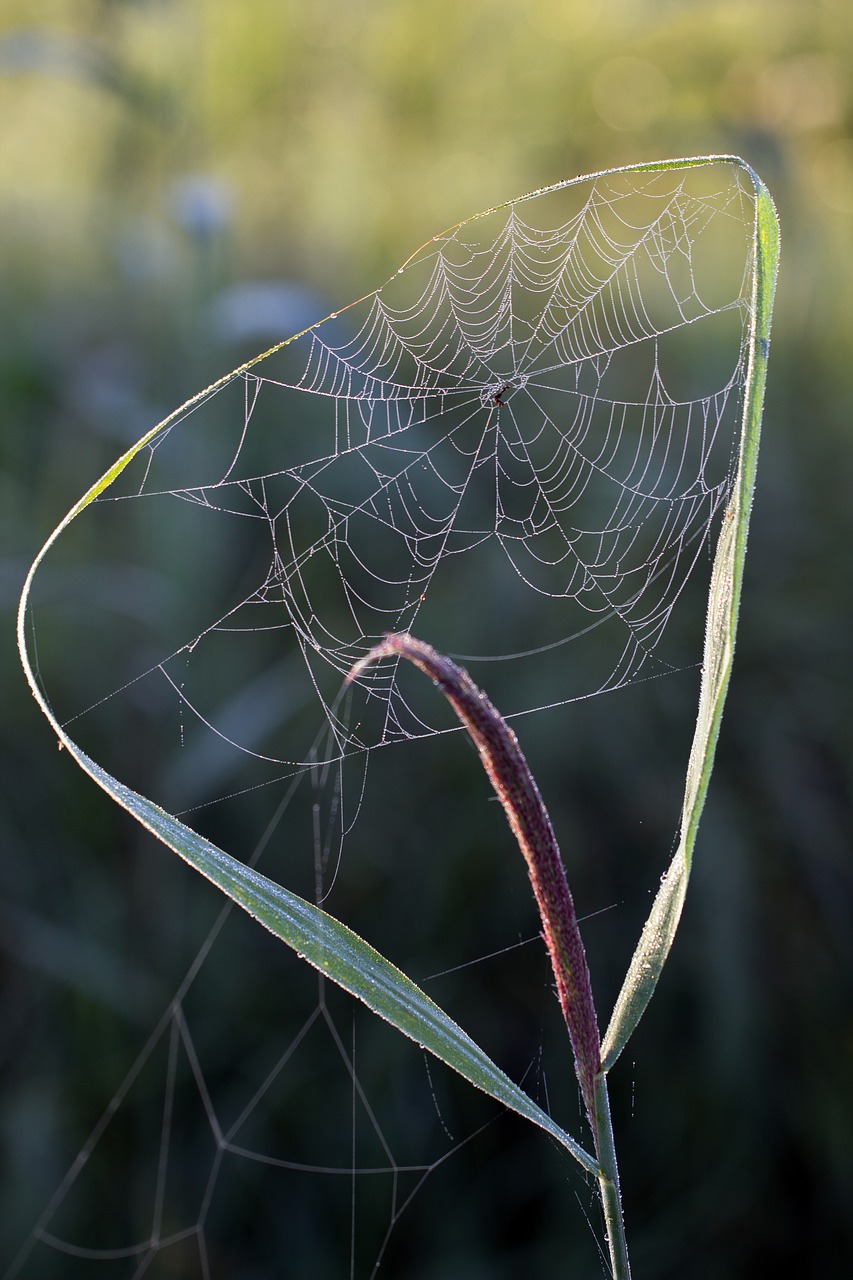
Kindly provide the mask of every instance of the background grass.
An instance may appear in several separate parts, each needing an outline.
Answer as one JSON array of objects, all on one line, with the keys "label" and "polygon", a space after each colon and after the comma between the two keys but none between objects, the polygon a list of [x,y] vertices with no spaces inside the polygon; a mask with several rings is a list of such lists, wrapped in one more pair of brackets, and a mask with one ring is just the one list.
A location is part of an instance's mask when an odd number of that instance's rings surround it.
[{"label": "background grass", "polygon": [[[743,154],[768,183],[781,213],[783,248],[763,440],[737,658],[682,931],[658,996],[632,1044],[631,1081],[616,1124],[637,1276],[748,1277],[761,1267],[829,1275],[851,1256],[853,1038],[850,821],[851,318],[853,314],[853,17],[843,0],[572,4],[565,0],[290,4],[275,0],[97,0],[32,5],[5,0],[0,18],[0,509],[3,627],[2,982],[0,986],[3,1180],[0,1258],[7,1259],[48,1198],[166,1001],[216,903],[167,852],[143,837],[57,751],[18,674],[12,613],[27,564],[57,519],[128,443],[188,395],[273,339],[372,287],[433,232],[501,199],[573,174],[643,159],[719,151]],[[652,710],[638,773],[615,715],[592,703],[577,712],[575,734],[539,782],[566,795],[552,816],[589,863],[582,894],[588,901],[639,900],[668,860],[662,779],[682,776],[684,746],[667,732],[667,708]],[[572,1188],[537,1147],[501,1131],[470,1166],[422,1194],[423,1221],[448,1221],[443,1274],[532,1274],[570,1258],[562,1207]],[[465,874],[417,888],[448,903],[442,928],[467,928],[465,894],[486,879],[483,921],[508,913],[480,817],[482,792],[474,763],[448,777],[436,758],[435,783],[468,857]],[[246,936],[240,973],[253,983],[256,1026],[280,1015],[275,993],[256,980],[269,946]],[[412,877],[377,873],[385,915],[403,935],[412,912]],[[271,332],[255,293],[250,326],[235,320],[236,285],[283,283]],[[248,1016],[239,981],[224,968],[211,1044]],[[431,1275],[413,1229],[389,1264],[390,1274]],[[229,1188],[237,1237],[259,1208],[253,1186]],[[428,811],[415,824],[416,865],[445,831]],[[596,943],[604,992],[620,978],[606,931]],[[541,984],[541,971],[520,952],[507,982]],[[623,912],[615,924],[629,952],[637,932]],[[613,847],[629,849],[632,872],[605,859]],[[508,1065],[526,1052],[501,1028]],[[472,955],[490,949],[486,935],[471,938]],[[397,1051],[376,1031],[386,1065]],[[392,832],[411,815],[382,814]],[[494,991],[496,1028],[507,989]],[[453,995],[464,1019],[465,986]]]}]

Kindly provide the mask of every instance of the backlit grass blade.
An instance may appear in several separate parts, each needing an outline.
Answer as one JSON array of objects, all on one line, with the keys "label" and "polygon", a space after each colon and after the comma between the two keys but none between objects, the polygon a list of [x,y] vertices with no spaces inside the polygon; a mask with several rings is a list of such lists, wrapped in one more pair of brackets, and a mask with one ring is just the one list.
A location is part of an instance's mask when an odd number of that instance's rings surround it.
[{"label": "backlit grass blade", "polygon": [[[144,797],[129,789],[85,754],[60,726],[41,688],[28,651],[26,628],[31,582],[47,553],[71,522],[110,486],[132,459],[166,429],[230,381],[301,335],[296,335],[229,374],[187,402],[135,444],[79,500],[50,537],[29,572],[19,607],[18,634],[21,656],[32,691],[61,742],[78,763],[122,807],[312,965],[485,1092],[533,1122],[558,1141],[594,1176],[600,1173],[598,1163],[509,1080],[476,1044],[404,974],[340,922],[218,849]],[[664,880],[627,975],[602,1047],[604,1069],[615,1061],[649,1001],[670,948],[680,916],[699,819],[708,784],[731,663],[756,462],[778,251],[778,226],[770,195],[752,170],[736,157],[706,157],[631,166],[609,173],[658,172],[724,163],[743,168],[755,190],[755,254],[748,371],[745,389],[738,470],[714,563],[699,710],[687,773],[681,842]]]},{"label": "backlit grass blade", "polygon": [[456,1023],[400,970],[345,925],[220,849],[105,771],[55,725],[63,744],[78,763],[119,805],[250,915],[332,981],[357,998],[402,1033],[448,1065],[476,1087],[540,1127],[568,1151],[593,1176],[599,1175],[598,1162],[515,1085]]},{"label": "backlit grass blade", "polygon": [[752,303],[747,373],[743,404],[738,466],[732,496],[725,516],[714,561],[709,595],[699,707],[687,772],[679,845],[663,880],[630,965],[602,1045],[602,1064],[605,1072],[618,1057],[648,1004],[668,955],[679,922],[691,866],[697,830],[709,782],[732,663],[751,505],[755,478],[766,375],[772,311],[779,254],[779,225],[772,199],[758,176],[742,161],[736,161],[750,174],[755,190],[754,253]]}]

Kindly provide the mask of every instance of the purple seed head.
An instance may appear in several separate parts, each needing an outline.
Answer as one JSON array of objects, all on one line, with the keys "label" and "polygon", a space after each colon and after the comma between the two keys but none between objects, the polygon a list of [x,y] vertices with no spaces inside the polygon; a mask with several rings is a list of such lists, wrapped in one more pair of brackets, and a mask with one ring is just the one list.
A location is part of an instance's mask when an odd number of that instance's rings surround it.
[{"label": "purple seed head", "polygon": [[404,657],[433,679],[453,707],[473,741],[527,863],[529,876],[543,925],[543,935],[554,972],[558,996],[569,1033],[580,1088],[594,1133],[594,1079],[600,1068],[600,1039],[587,963],[571,895],[550,818],[515,735],[487,697],[463,669],[425,643],[407,634],[389,634],[351,669],[346,682],[354,681],[372,662],[385,657]]}]

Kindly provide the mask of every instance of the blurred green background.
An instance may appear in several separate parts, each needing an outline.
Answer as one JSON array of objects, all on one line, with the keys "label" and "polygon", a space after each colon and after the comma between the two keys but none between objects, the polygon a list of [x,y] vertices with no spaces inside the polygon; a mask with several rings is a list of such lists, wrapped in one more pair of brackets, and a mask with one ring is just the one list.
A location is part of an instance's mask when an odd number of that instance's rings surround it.
[{"label": "blurred green background", "polygon": [[[464,216],[558,179],[632,161],[714,152],[743,154],[769,185],[781,214],[783,248],[760,469],[734,678],[682,930],[659,992],[630,1049],[616,1108],[629,1234],[638,1278],[840,1274],[853,1249],[853,965],[849,668],[853,453],[853,12],[843,0],[521,2],[421,0],[72,0],[0,4],[0,336],[3,754],[0,1040],[2,1171],[0,1265],[19,1248],[165,1006],[217,904],[168,853],[135,831],[58,751],[25,686],[14,651],[13,616],[26,567],[59,517],[127,445],[182,400],[256,350],[379,284],[421,242]],[[421,1277],[601,1274],[570,1169],[512,1125],[490,1129],[470,1159],[447,1162],[396,1229],[383,1273]],[[667,843],[622,826],[620,798],[641,788],[593,703],[552,771],[582,782],[584,803],[562,816],[593,854],[617,844],[637,852],[637,894],[665,868]],[[281,1264],[295,1237],[286,1191],[251,1186],[231,1193],[232,1216],[211,1275],[349,1275],[347,1252],[322,1262],[318,1246]],[[278,957],[248,929],[233,979],[251,982],[253,1018],[280,1018]],[[429,815],[418,837],[418,873],[382,887],[398,914],[428,890]],[[476,822],[483,789],[472,766],[443,797],[460,829]],[[246,1008],[230,988],[208,1011],[210,1038],[226,1051]],[[685,761],[650,724],[646,750],[655,768],[678,781]],[[101,1275],[100,1269],[43,1252],[32,1275]],[[363,1024],[382,1061],[365,1079],[391,1078],[396,1044]],[[598,943],[603,991],[615,990],[625,959]],[[325,1108],[321,1068],[298,1106],[314,1119]],[[465,929],[464,884],[435,929]],[[592,870],[586,901],[630,893]],[[161,1255],[151,1275],[195,1275],[187,1261]],[[481,874],[495,878],[492,850],[483,849]],[[142,1128],[117,1139],[135,1151]]]}]

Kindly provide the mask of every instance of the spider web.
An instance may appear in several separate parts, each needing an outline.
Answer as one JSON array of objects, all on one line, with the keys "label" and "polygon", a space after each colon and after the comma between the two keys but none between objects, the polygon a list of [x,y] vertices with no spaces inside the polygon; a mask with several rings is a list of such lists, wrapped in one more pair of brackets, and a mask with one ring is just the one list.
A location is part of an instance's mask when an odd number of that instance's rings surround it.
[{"label": "spider web", "polygon": [[[386,661],[343,694],[343,676],[386,631],[410,631],[463,662],[532,747],[534,770],[554,768],[553,742],[570,735],[578,702],[615,691],[653,689],[664,676],[688,681],[694,708],[710,562],[736,459],[752,274],[753,191],[730,164],[691,171],[610,174],[534,194],[435,237],[380,289],[244,368],[166,427],[66,533],[62,562],[44,578],[31,618],[42,678],[59,719],[90,754],[191,825],[355,926],[410,973],[456,973],[472,953],[465,915],[430,926],[427,908],[463,881],[495,875],[446,784],[452,718],[426,682]],[[496,1111],[471,1101],[433,1065],[226,911],[210,933],[211,898],[180,916],[190,940],[191,969],[11,1270],[13,1274],[110,1275],[231,1275],[248,1232],[256,1274],[275,1272],[282,1247],[301,1259],[291,1274],[362,1277],[399,1262],[400,1223],[445,1163],[460,1159]],[[541,956],[533,965],[533,1048],[515,1064],[542,1102],[576,1115],[572,1087],[556,1086],[539,1059],[559,1037]],[[493,950],[507,974],[519,961],[508,950],[537,931],[522,888],[472,948],[488,971]],[[502,990],[491,977],[462,1021],[500,1061]],[[257,977],[264,965],[286,975],[287,995]],[[294,1185],[320,1184],[323,1211]],[[402,1098],[393,1067],[419,1082]],[[447,1007],[466,998],[454,977]],[[363,1043],[383,1065],[364,1067]]]}]

